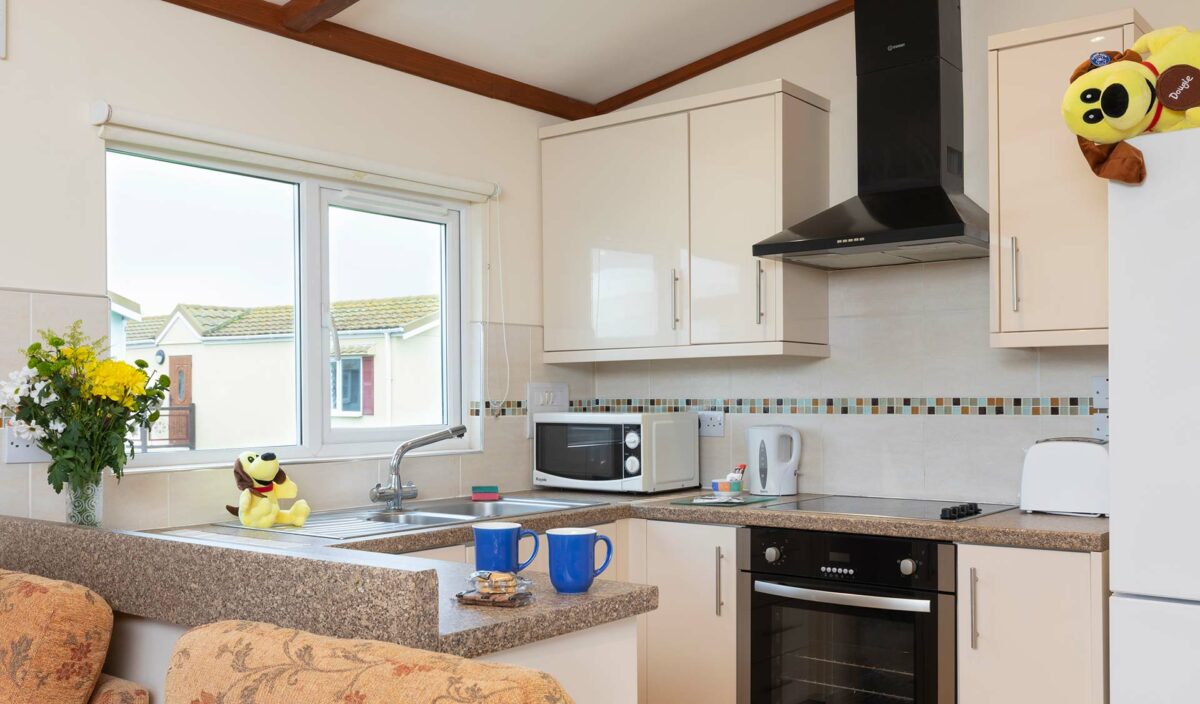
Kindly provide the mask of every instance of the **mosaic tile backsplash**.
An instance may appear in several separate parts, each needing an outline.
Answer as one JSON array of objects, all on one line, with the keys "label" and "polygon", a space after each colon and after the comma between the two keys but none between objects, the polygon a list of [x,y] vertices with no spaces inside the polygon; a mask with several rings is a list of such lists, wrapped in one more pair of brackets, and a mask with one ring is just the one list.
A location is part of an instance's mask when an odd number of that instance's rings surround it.
[{"label": "mosaic tile backsplash", "polygon": [[[577,399],[570,402],[572,412],[587,412],[650,413],[716,411],[732,414],[869,415],[1042,416],[1086,416],[1101,410],[1093,408],[1090,397],[843,397],[686,399],[648,398],[642,399],[614,398]],[[489,415],[522,416],[529,414],[525,401],[507,401],[493,409],[492,403],[473,403],[470,410],[471,416],[479,416],[486,408]]]}]

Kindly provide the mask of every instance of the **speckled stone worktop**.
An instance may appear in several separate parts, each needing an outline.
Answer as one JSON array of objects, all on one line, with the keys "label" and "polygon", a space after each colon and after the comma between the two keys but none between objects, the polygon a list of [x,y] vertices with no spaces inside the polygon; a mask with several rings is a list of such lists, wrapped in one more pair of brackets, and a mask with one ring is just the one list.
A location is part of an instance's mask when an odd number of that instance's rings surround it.
[{"label": "speckled stone worktop", "polygon": [[[205,526],[156,532],[111,531],[0,516],[0,566],[85,584],[104,596],[117,611],[187,626],[234,618],[261,620],[334,636],[376,639],[471,657],[508,649],[648,612],[657,607],[657,587],[614,581],[597,581],[587,595],[557,595],[544,574],[529,572],[536,598],[532,606],[516,609],[463,606],[454,600],[472,567],[459,563],[411,557],[401,554],[467,543],[473,538],[470,523],[340,541]],[[525,527],[540,532],[553,527],[603,524],[627,518],[846,532],[1002,546],[1087,552],[1108,550],[1108,521],[1103,519],[1024,514],[1014,510],[961,522],[892,519],[795,511],[763,510],[775,501],[739,507],[684,506],[671,503],[696,491],[652,497],[535,490],[511,495],[594,500],[605,504],[516,517]]]}]

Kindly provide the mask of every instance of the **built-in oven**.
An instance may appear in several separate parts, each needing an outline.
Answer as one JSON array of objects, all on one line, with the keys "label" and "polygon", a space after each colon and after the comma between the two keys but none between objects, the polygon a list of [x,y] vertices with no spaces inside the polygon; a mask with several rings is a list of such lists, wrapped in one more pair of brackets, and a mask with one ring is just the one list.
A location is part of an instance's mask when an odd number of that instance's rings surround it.
[{"label": "built-in oven", "polygon": [[738,667],[738,704],[953,704],[956,696],[955,645],[955,545],[922,540],[771,528],[744,528],[739,530]]},{"label": "built-in oven", "polygon": [[567,413],[537,413],[533,419],[533,481],[535,486],[602,491],[650,493],[699,486],[698,449],[699,421],[696,413]]}]

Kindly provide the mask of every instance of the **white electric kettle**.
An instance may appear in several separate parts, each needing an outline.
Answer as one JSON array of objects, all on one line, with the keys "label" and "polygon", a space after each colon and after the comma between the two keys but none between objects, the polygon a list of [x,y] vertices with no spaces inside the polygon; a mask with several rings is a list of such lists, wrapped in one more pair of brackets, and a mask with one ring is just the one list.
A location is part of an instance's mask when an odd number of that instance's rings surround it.
[{"label": "white electric kettle", "polygon": [[798,493],[798,479],[802,445],[800,432],[789,425],[751,426],[747,432],[747,469],[744,479],[750,494],[775,496],[794,495]]}]

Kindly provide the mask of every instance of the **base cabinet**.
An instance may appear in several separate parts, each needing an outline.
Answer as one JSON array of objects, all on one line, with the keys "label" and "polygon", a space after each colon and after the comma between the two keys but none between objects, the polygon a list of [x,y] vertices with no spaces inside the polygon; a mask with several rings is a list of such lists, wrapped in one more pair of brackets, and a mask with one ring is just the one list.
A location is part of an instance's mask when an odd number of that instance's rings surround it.
[{"label": "base cabinet", "polygon": [[1107,600],[1107,553],[1080,553],[968,545],[959,545],[957,565],[958,701],[963,704],[1104,704],[1107,700],[1106,652]]},{"label": "base cabinet", "polygon": [[646,582],[659,588],[659,608],[646,615],[643,665],[646,678],[645,701],[649,704],[728,704],[737,700],[736,595],[736,527],[648,521],[646,525]]}]

